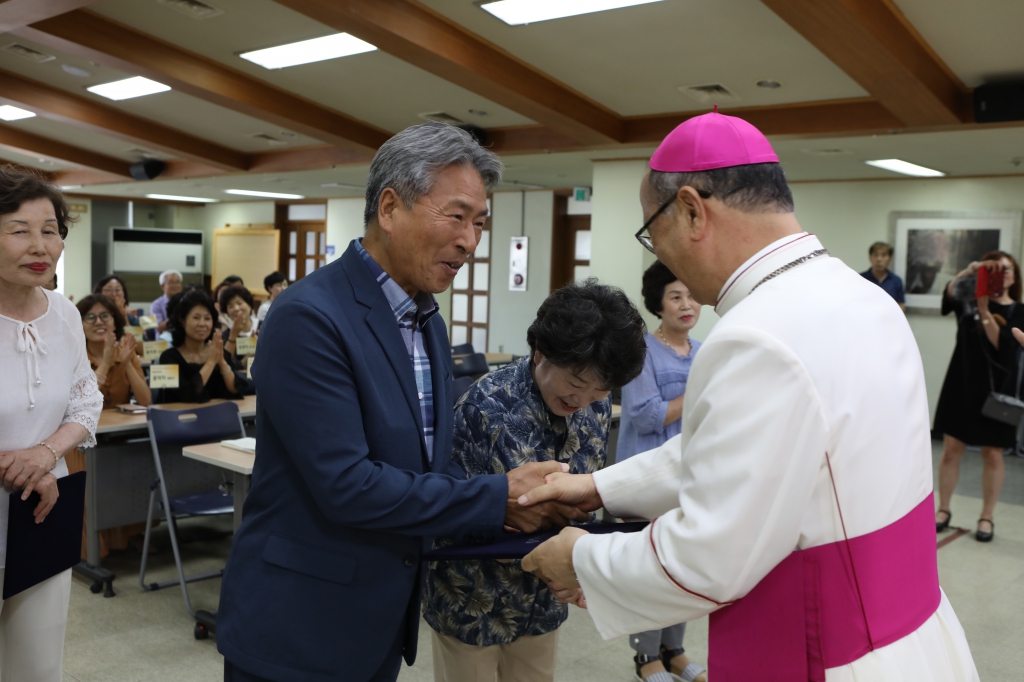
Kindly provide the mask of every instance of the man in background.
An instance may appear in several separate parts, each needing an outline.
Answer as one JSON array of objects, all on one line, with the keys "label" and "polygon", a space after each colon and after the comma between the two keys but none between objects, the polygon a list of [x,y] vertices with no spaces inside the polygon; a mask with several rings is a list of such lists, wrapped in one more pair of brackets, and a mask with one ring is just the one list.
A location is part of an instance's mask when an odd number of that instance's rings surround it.
[{"label": "man in background", "polygon": [[894,249],[887,243],[879,241],[872,244],[869,249],[869,258],[872,268],[860,274],[866,279],[878,285],[897,302],[902,310],[906,311],[905,300],[905,293],[903,280],[889,269]]},{"label": "man in background", "polygon": [[167,322],[168,316],[167,305],[171,297],[178,293],[182,290],[182,277],[181,273],[175,270],[167,270],[160,274],[159,279],[159,283],[163,293],[163,295],[151,303],[150,314],[156,317],[158,324],[157,333],[164,333],[167,329]]},{"label": "man in background", "polygon": [[271,273],[264,278],[264,286],[269,295],[269,300],[262,302],[257,313],[257,319],[259,323],[262,323],[270,309],[271,305],[280,293],[281,294],[288,286],[288,279],[281,273],[276,271]]}]

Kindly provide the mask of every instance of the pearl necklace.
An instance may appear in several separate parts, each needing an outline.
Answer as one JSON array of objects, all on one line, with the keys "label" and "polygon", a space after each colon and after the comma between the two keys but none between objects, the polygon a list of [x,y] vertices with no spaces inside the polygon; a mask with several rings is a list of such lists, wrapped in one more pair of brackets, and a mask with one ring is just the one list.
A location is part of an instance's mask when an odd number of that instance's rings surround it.
[{"label": "pearl necklace", "polygon": [[[658,326],[657,332],[662,342],[668,347],[673,350],[676,350],[672,345],[665,336],[661,325]],[[686,345],[686,352],[682,355],[688,355],[690,351],[691,345],[689,340],[687,336]],[[679,352],[680,351],[676,351],[678,355]]]}]

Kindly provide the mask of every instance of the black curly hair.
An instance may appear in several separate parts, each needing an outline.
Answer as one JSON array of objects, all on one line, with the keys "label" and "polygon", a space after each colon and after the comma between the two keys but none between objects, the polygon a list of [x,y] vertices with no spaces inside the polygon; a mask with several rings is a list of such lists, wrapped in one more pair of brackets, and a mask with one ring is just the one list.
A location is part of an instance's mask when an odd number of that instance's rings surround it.
[{"label": "black curly hair", "polygon": [[678,280],[677,276],[666,266],[661,261],[655,261],[645,272],[642,279],[642,292],[645,308],[652,314],[661,319],[662,305],[665,288],[670,284]]},{"label": "black curly hair", "polygon": [[0,215],[14,213],[26,202],[42,198],[48,199],[54,208],[58,225],[58,231],[62,240],[67,237],[69,227],[78,217],[71,217],[69,208],[59,188],[49,182],[40,174],[28,168],[3,163],[0,167]]},{"label": "black curly hair", "polygon": [[248,288],[240,284],[234,284],[220,290],[218,300],[220,310],[226,315],[228,304],[235,298],[240,296],[249,306],[251,310],[255,308],[254,298]]},{"label": "black curly hair", "polygon": [[646,354],[646,326],[639,312],[623,291],[615,287],[599,284],[596,279],[589,279],[584,282],[570,284],[552,293],[539,308],[536,318],[527,331],[527,341],[533,353],[539,352],[554,365],[578,372],[593,370],[607,390],[618,389],[633,380],[642,371]]},{"label": "black curly hair", "polygon": [[209,341],[217,331],[217,322],[219,315],[210,298],[203,290],[196,288],[181,293],[181,297],[169,312],[168,326],[172,335],[172,345],[177,348],[185,343],[186,335],[184,322],[192,310],[198,307],[204,307],[209,311],[212,321],[210,334],[205,341]]}]

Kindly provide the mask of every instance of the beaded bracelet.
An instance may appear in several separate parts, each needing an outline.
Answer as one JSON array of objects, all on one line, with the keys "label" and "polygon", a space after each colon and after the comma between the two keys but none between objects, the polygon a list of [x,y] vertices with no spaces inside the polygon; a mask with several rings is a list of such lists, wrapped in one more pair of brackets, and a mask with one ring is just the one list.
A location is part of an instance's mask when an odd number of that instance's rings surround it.
[{"label": "beaded bracelet", "polygon": [[50,451],[54,456],[54,463],[50,470],[51,471],[56,467],[59,461],[60,457],[57,451],[51,446],[45,442],[39,442],[36,446],[43,446],[50,450]]}]

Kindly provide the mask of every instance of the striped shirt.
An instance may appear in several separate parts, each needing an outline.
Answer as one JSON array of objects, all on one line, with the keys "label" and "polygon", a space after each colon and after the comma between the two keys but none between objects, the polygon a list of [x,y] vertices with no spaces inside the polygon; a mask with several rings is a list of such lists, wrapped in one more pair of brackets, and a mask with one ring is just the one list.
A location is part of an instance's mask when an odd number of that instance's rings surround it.
[{"label": "striped shirt", "polygon": [[362,246],[361,240],[356,240],[356,248],[371,274],[381,287],[392,309],[407,350],[415,378],[423,427],[423,434],[428,461],[432,462],[434,431],[434,407],[430,360],[425,348],[423,328],[431,317],[438,312],[438,305],[432,294],[421,292],[413,299],[388,275]]}]

